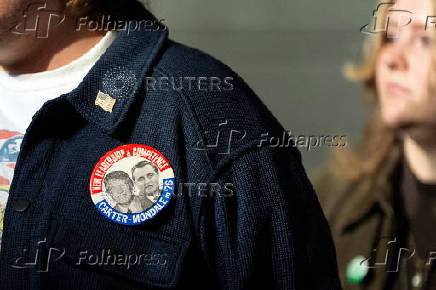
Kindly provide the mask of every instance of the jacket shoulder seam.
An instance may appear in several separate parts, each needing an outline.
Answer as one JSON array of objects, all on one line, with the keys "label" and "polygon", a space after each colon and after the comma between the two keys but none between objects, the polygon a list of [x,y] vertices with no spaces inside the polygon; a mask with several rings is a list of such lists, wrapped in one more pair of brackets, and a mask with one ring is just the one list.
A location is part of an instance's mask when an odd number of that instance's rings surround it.
[{"label": "jacket shoulder seam", "polygon": [[[203,144],[207,143],[205,141],[205,136],[203,135],[204,129],[188,96],[182,92],[178,90],[174,90],[174,92],[184,100],[184,104],[186,108],[187,108],[195,123],[195,124],[197,135],[200,140]],[[173,75],[167,71],[162,68],[156,66],[155,71],[158,73],[163,76],[169,77],[173,77]],[[204,151],[207,158],[211,172],[215,172],[215,167],[212,161],[211,157],[208,153],[208,151]]]}]

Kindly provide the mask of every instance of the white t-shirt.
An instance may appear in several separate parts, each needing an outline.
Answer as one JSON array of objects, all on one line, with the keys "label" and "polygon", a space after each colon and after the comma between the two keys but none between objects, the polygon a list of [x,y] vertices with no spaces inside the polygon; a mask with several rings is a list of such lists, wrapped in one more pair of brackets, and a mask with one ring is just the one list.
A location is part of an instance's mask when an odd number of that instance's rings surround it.
[{"label": "white t-shirt", "polygon": [[109,31],[97,44],[84,55],[67,65],[51,71],[30,74],[14,75],[7,74],[6,72],[0,71],[0,247],[3,230],[3,218],[8,196],[9,188],[13,178],[14,170],[23,136],[32,119],[33,115],[39,110],[46,101],[56,98],[75,89],[81,82],[100,57],[112,43],[118,33]]}]

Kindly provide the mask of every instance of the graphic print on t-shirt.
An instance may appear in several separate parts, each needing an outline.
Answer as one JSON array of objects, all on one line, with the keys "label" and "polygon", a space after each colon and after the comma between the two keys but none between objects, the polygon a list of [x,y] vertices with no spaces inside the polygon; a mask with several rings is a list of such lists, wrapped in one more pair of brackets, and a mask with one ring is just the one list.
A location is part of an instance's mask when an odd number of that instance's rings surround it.
[{"label": "graphic print on t-shirt", "polygon": [[3,220],[6,203],[8,198],[9,190],[12,180],[15,166],[18,156],[20,150],[20,146],[23,138],[23,134],[16,132],[5,130],[0,129],[0,247],[1,245],[1,240],[3,232]]}]

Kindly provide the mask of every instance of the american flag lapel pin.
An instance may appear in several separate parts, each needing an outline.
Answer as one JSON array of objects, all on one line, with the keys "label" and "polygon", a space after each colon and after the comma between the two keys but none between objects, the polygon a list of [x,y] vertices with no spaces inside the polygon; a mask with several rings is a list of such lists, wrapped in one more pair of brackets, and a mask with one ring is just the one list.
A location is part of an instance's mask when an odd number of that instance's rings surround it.
[{"label": "american flag lapel pin", "polygon": [[113,98],[109,95],[104,93],[99,90],[99,91],[95,100],[95,105],[97,105],[101,107],[104,110],[111,113],[114,105],[116,101],[117,100]]}]

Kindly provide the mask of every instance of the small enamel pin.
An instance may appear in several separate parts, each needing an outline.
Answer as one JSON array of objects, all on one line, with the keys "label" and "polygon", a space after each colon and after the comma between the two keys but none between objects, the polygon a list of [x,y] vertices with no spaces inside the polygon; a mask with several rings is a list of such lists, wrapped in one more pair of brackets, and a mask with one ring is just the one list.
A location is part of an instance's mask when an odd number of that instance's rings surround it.
[{"label": "small enamel pin", "polygon": [[112,113],[113,107],[116,101],[117,100],[111,97],[111,96],[100,91],[99,91],[95,100],[95,105],[99,106],[104,110],[108,112]]},{"label": "small enamel pin", "polygon": [[369,270],[367,259],[363,256],[359,255],[354,258],[348,263],[346,271],[346,276],[348,281],[352,284],[357,284],[362,282],[368,273],[368,268]]},{"label": "small enamel pin", "polygon": [[102,156],[96,165],[92,173],[89,186],[90,190],[91,198],[99,212],[108,219],[123,225],[136,225],[152,219],[162,211],[168,204],[171,198],[174,193],[175,183],[174,173],[167,159],[158,151],[150,146],[137,144],[121,145]]}]

